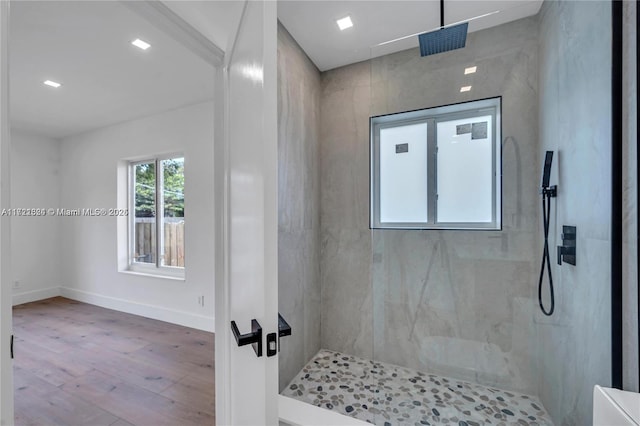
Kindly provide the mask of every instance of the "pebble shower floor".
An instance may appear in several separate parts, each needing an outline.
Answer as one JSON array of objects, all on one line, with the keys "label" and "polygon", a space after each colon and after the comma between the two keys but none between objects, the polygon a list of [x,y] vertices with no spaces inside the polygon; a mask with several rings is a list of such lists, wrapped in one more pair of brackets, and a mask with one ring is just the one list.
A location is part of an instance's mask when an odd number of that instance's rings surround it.
[{"label": "pebble shower floor", "polygon": [[282,392],[282,394],[317,406],[330,409],[380,426],[401,425],[430,425],[445,424],[463,426],[496,425],[554,425],[538,398],[425,373],[327,350],[320,350]]}]

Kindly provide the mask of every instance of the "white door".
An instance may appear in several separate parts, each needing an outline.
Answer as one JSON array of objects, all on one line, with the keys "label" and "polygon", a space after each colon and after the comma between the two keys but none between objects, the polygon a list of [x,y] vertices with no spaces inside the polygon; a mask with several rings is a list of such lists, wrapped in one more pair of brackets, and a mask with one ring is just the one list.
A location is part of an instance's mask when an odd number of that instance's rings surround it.
[{"label": "white door", "polygon": [[[12,366],[10,342],[12,331],[12,292],[10,282],[10,248],[9,217],[0,217],[0,268],[0,408],[0,425],[13,425],[13,370]],[[8,33],[9,5],[7,0],[0,0],[0,209],[10,207],[9,192],[9,156],[8,87]]]},{"label": "white door", "polygon": [[[268,356],[266,337],[268,333],[277,333],[277,109],[277,25],[276,1],[254,1],[243,2],[163,2],[172,10],[205,37],[225,50],[223,67],[217,70],[214,164],[215,174],[215,245],[216,387],[216,422],[220,425],[269,425],[278,423],[278,355]],[[262,354],[259,358],[250,345],[238,346],[231,330],[231,321],[236,322],[239,334],[251,333],[252,319],[262,327]]]},{"label": "white door", "polygon": [[[249,1],[245,5],[233,46],[225,55],[225,70],[219,77],[219,83],[224,86],[224,103],[219,99],[217,113],[224,110],[224,127],[219,121],[217,129],[225,129],[225,137],[216,137],[216,194],[217,208],[216,301],[216,418],[218,424],[249,425],[278,424],[278,368],[277,355],[268,356],[266,334],[277,333],[277,123],[277,27],[276,3],[272,1]],[[252,319],[262,327],[262,354],[258,356],[251,345],[238,346],[231,329],[231,321],[236,322],[239,334],[251,333]]]}]

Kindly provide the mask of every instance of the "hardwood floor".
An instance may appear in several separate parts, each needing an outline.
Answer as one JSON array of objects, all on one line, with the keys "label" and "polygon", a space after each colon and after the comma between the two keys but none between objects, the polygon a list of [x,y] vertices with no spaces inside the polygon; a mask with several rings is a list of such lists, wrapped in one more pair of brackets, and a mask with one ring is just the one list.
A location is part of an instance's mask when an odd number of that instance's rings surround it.
[{"label": "hardwood floor", "polygon": [[15,425],[114,426],[138,425],[143,426],[215,425],[214,334],[94,306],[60,297],[49,299],[13,307],[14,335],[14,369]]}]

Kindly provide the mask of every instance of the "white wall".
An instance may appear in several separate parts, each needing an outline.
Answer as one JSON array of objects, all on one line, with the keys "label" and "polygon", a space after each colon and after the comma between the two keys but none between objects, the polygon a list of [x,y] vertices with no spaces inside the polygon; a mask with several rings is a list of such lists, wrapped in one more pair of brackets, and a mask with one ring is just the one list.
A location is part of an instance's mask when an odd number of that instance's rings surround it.
[{"label": "white wall", "polygon": [[[59,293],[58,288],[61,284],[61,240],[59,220],[51,216],[14,216],[11,222],[11,232],[13,304],[17,304],[54,296]],[[11,129],[11,208],[55,208],[59,206],[60,198],[60,152],[61,144],[58,140],[30,134],[23,131]],[[18,281],[19,287],[15,288]]]},{"label": "white wall", "polygon": [[[166,153],[183,152],[185,157],[185,249],[186,281],[174,280],[118,272],[117,264],[117,240],[116,217],[76,217],[59,218],[64,238],[62,265],[63,295],[94,304],[206,330],[213,331],[214,304],[213,167],[213,102],[207,102],[123,123],[64,139],[61,145],[61,206],[68,209],[85,208],[115,208],[117,199],[117,167],[120,160]],[[198,305],[199,296],[204,296],[204,306]]]}]

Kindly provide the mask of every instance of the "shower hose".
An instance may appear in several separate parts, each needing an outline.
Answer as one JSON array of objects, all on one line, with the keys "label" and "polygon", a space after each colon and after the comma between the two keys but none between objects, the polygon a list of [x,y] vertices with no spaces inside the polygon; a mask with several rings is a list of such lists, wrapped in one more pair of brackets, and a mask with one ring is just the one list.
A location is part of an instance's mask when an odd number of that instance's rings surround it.
[{"label": "shower hose", "polygon": [[[550,262],[548,238],[549,232],[550,215],[551,199],[552,195],[549,189],[544,189],[542,195],[543,227],[544,225],[544,245],[542,261],[538,287],[538,297],[539,305],[542,311],[546,316],[550,316],[553,314],[555,305],[552,275]],[[545,262],[547,267],[549,281],[550,303],[550,307],[548,311],[545,308],[542,299],[542,285],[544,276]]]}]

